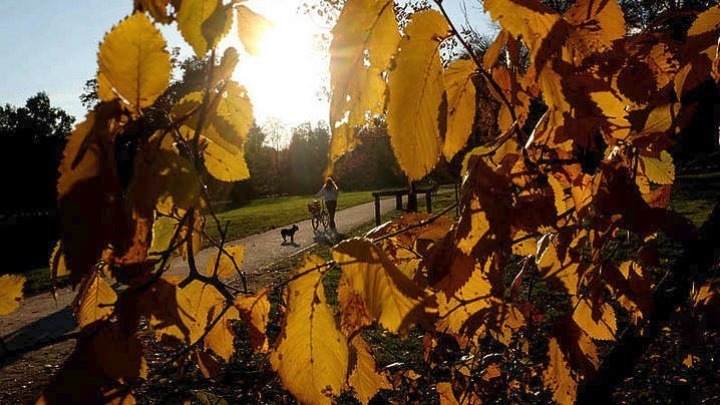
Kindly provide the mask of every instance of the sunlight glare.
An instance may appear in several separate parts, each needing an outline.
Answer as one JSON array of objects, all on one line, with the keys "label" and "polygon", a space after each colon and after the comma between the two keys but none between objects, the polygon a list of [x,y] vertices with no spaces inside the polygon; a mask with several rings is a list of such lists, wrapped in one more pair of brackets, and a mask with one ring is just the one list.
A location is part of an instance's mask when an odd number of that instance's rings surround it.
[{"label": "sunlight glare", "polygon": [[[308,16],[298,12],[296,2],[289,0],[277,0],[254,3],[250,3],[251,8],[272,21],[274,25],[266,30],[260,42],[260,54],[256,56],[243,55],[233,77],[247,88],[253,102],[256,120],[260,126],[270,118],[277,118],[289,127],[308,121],[314,123],[320,120],[327,120],[328,110],[328,102],[319,98],[322,91],[328,80],[328,58],[325,52],[320,49],[318,37],[325,32]],[[236,36],[235,43],[229,45],[243,49]]]}]

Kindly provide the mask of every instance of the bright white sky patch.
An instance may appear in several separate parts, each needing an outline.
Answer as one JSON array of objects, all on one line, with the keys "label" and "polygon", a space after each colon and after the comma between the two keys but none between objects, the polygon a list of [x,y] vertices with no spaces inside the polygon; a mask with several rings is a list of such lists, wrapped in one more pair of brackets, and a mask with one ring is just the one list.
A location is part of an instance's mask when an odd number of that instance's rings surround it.
[{"label": "bright white sky patch", "polygon": [[[329,33],[329,27],[323,27],[310,16],[298,11],[299,2],[291,0],[261,0],[246,3],[250,8],[272,21],[274,25],[265,32],[260,44],[261,50],[259,56],[242,55],[233,77],[247,88],[253,103],[257,122],[261,125],[269,119],[276,118],[283,122],[289,128],[305,122],[327,121],[329,102],[320,96],[329,76],[328,69],[329,59],[326,51],[322,51],[320,37]],[[244,53],[235,30],[227,41],[229,46],[234,46]]]}]

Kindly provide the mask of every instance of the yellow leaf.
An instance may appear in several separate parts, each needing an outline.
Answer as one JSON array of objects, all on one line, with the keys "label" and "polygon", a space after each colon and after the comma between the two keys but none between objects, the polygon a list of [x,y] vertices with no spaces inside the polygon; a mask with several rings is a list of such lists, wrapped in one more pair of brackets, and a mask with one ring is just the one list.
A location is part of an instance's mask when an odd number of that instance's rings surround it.
[{"label": "yellow leaf", "polygon": [[148,255],[159,254],[170,248],[173,241],[171,239],[178,225],[178,221],[176,219],[165,216],[160,216],[153,221],[153,236],[151,245],[148,251]]},{"label": "yellow leaf", "polygon": [[485,213],[482,209],[479,199],[475,196],[470,201],[467,207],[463,211],[458,228],[468,228],[467,233],[462,235],[457,244],[458,248],[467,255],[471,255],[473,249],[488,232],[490,229],[490,224]]},{"label": "yellow leaf", "polygon": [[249,54],[254,55],[258,55],[261,50],[259,46],[259,43],[264,34],[267,29],[271,28],[273,24],[263,16],[256,13],[244,6],[239,6],[236,10],[237,17],[238,37]]},{"label": "yellow leaf", "polygon": [[548,35],[553,27],[562,18],[554,10],[537,0],[485,0],[484,5],[485,11],[489,13],[493,21],[499,22],[502,28],[507,31],[515,38],[520,37],[531,52],[536,52],[542,42]]},{"label": "yellow leaf", "polygon": [[201,27],[202,35],[210,49],[214,48],[222,38],[226,36],[232,26],[233,22],[232,4],[224,5],[222,1],[218,1],[216,6],[211,14],[202,22]]},{"label": "yellow leaf", "polygon": [[224,142],[220,139],[216,138],[212,139],[208,138],[203,138],[203,152],[205,159],[205,165],[209,173],[218,180],[229,182],[234,182],[247,179],[250,175],[248,167],[244,157],[244,150],[237,148],[230,144]]},{"label": "yellow leaf", "polygon": [[20,305],[23,299],[23,295],[22,292],[24,284],[26,280],[24,276],[7,274],[0,277],[0,315],[6,315],[16,310]]},{"label": "yellow leaf", "polygon": [[564,15],[565,20],[569,22],[574,28],[574,32],[570,35],[568,47],[572,48],[575,58],[575,63],[580,63],[586,57],[594,53],[602,52],[611,48],[614,41],[623,38],[626,33],[624,14],[616,0],[599,1],[589,0],[580,0],[571,6]]},{"label": "yellow leaf", "polygon": [[[192,282],[183,288],[176,288],[176,299],[179,315],[182,325],[170,325],[158,331],[159,334],[164,334],[176,337],[189,343],[197,341],[205,331],[206,328],[213,319],[211,317],[212,313],[218,314],[215,308],[224,306],[224,297],[212,286],[196,280]],[[174,279],[167,279],[174,284],[178,284],[180,280]]]},{"label": "yellow leaf", "polygon": [[472,74],[477,70],[474,62],[470,60],[456,60],[444,72],[445,89],[447,94],[447,127],[443,147],[443,153],[447,161],[451,160],[465,145],[472,131],[475,115],[475,106],[476,90],[472,80]]},{"label": "yellow leaf", "polygon": [[233,257],[239,269],[241,268],[244,254],[244,245],[238,244],[236,245],[228,246],[224,247],[227,254],[218,251],[219,259],[219,264],[217,256],[212,260],[208,261],[206,271],[206,275],[211,276],[214,274],[216,266],[217,264],[217,275],[221,278],[226,278],[237,274],[236,268],[228,254]]},{"label": "yellow leaf", "polygon": [[607,90],[606,92],[595,92],[590,94],[592,100],[596,103],[611,126],[613,131],[612,136],[619,139],[624,139],[628,136],[630,129],[630,124],[627,111],[630,106],[630,101],[621,98],[616,94]]},{"label": "yellow leaf", "polygon": [[133,179],[129,187],[129,193],[136,206],[144,213],[155,208],[160,214],[171,215],[175,208],[186,210],[192,207],[200,208],[204,207],[204,201],[201,197],[201,184],[199,175],[190,161],[180,155],[172,145],[172,137],[160,131],[150,138],[146,147],[138,154]]},{"label": "yellow leaf", "polygon": [[557,211],[558,217],[564,214],[572,207],[568,203],[573,201],[565,201],[571,199],[571,197],[567,196],[565,192],[565,189],[558,178],[551,174],[548,174],[548,182],[552,189],[554,198],[554,203]]},{"label": "yellow leaf", "polygon": [[[204,347],[211,350],[227,362],[229,361],[235,351],[233,343],[235,335],[230,321],[239,319],[239,313],[236,308],[230,307],[217,322],[213,328],[209,331],[204,340]],[[208,314],[208,322],[212,322],[219,314],[223,310],[223,305],[215,305]]]},{"label": "yellow leaf", "polygon": [[599,340],[615,340],[615,336],[617,329],[615,313],[611,305],[605,302],[598,306],[594,306],[587,298],[580,300],[573,314],[573,318],[576,322],[591,338]]},{"label": "yellow leaf", "polygon": [[299,403],[330,404],[333,396],[339,395],[345,384],[348,372],[349,354],[347,341],[345,337],[337,328],[332,308],[327,304],[321,279],[322,273],[313,269],[322,267],[323,260],[315,256],[305,258],[303,263],[292,275],[299,276],[287,285],[287,311],[284,318],[282,331],[275,348],[270,355],[270,362],[274,370],[278,372],[285,388],[293,394]]},{"label": "yellow leaf", "polygon": [[107,78],[102,72],[97,72],[97,78],[98,86],[97,91],[98,97],[103,101],[111,101],[117,98],[117,95],[113,92],[112,85]]},{"label": "yellow leaf", "polygon": [[181,315],[185,308],[178,305],[177,297],[179,297],[177,284],[181,281],[181,277],[161,277],[147,290],[140,295],[139,300],[141,312],[150,315],[150,324],[155,330],[156,339],[160,340],[163,335],[172,336],[182,341],[189,341],[189,337],[190,333],[189,328],[185,326],[184,319]]},{"label": "yellow leaf", "polygon": [[700,14],[695,20],[688,30],[687,35],[690,36],[699,36],[713,31],[717,31],[720,26],[720,6],[715,6]]},{"label": "yellow leaf", "polygon": [[[165,49],[166,43],[161,34],[150,21],[144,13],[138,12],[124,20],[105,36],[100,48],[98,55],[99,74],[103,75],[97,79],[99,84],[107,83],[128,107],[133,114],[138,114],[140,110],[153,104],[156,98],[165,91],[169,83],[171,68],[170,56]],[[107,90],[100,93],[106,94]]]},{"label": "yellow leaf", "polygon": [[437,324],[438,330],[444,331],[446,327],[448,331],[459,334],[463,332],[463,327],[468,319],[475,314],[491,306],[490,302],[492,285],[481,267],[477,267],[472,272],[468,281],[457,290],[454,294],[450,295],[442,291],[436,293],[438,304],[438,315],[441,317]]},{"label": "yellow leaf", "polygon": [[674,183],[675,179],[675,168],[672,157],[667,151],[662,151],[659,158],[660,159],[640,154],[640,158],[643,168],[643,172],[652,183],[664,185],[670,185]]},{"label": "yellow leaf", "polygon": [[171,1],[172,0],[134,0],[136,10],[142,11],[146,11],[158,22],[166,24],[170,23],[172,19],[168,13],[167,8]]},{"label": "yellow leaf", "polygon": [[366,310],[369,316],[391,332],[406,335],[410,327],[414,325],[424,315],[425,299],[423,291],[402,273],[396,266],[392,265],[381,251],[368,240],[354,238],[338,244],[333,252],[333,259],[342,269],[341,284],[351,292],[357,294],[362,298]]},{"label": "yellow leaf", "polygon": [[225,50],[219,65],[217,65],[214,71],[213,77],[214,85],[222,81],[228,81],[231,77],[234,72],[238,62],[239,58],[238,51],[233,47],[229,47]]},{"label": "yellow leaf", "polygon": [[[209,173],[219,180],[230,182],[239,181],[249,178],[249,171],[244,156],[244,143],[248,132],[254,120],[253,115],[253,107],[245,89],[233,81],[226,84],[222,93],[212,92],[207,107],[209,111],[202,132],[200,146],[203,151],[205,165]],[[181,135],[187,139],[194,139],[200,110],[203,105],[203,92],[194,92],[185,96],[173,107],[172,112],[176,118],[184,117],[188,118],[184,126],[180,128]]]},{"label": "yellow leaf", "polygon": [[344,123],[333,129],[328,154],[328,166],[324,173],[324,178],[332,174],[334,164],[341,156],[350,151],[359,144],[359,140],[355,136],[355,129],[347,123]]},{"label": "yellow leaf", "polygon": [[268,348],[267,336],[265,334],[269,319],[270,303],[267,290],[260,290],[257,294],[250,296],[239,295],[234,302],[235,307],[238,309],[243,320],[248,325],[249,333],[249,338],[254,350],[263,353],[267,352]]},{"label": "yellow leaf", "polygon": [[86,349],[90,356],[106,375],[117,378],[125,378],[134,379],[147,377],[148,367],[145,359],[142,354],[142,345],[139,338],[136,334],[130,333],[124,328],[120,327],[118,323],[113,323],[108,326],[101,325],[98,329],[98,333],[93,337],[89,345]]},{"label": "yellow leaf", "polygon": [[[232,24],[230,13],[226,12],[227,16],[221,15],[218,17],[216,9],[222,8],[222,2],[219,0],[183,0],[176,16],[179,30],[183,37],[194,50],[197,58],[202,59],[210,48],[214,47],[221,36],[228,32]],[[209,43],[204,33],[208,31],[209,27],[204,24],[208,20],[214,29],[216,35],[213,42]]]},{"label": "yellow leaf", "polygon": [[501,53],[507,42],[508,38],[508,32],[502,29],[491,45],[488,49],[483,57],[483,67],[487,70],[491,69],[496,64]]},{"label": "yellow leaf", "polygon": [[453,392],[452,388],[452,384],[448,382],[441,382],[436,385],[436,390],[439,396],[440,404],[443,405],[459,405],[459,404]]},{"label": "yellow leaf", "polygon": [[580,278],[578,272],[580,268],[580,264],[573,261],[569,254],[565,253],[562,259],[559,257],[556,244],[551,241],[544,250],[538,252],[536,258],[536,262],[542,278],[548,280],[552,283],[563,286],[570,295],[576,295],[578,291],[578,286]]},{"label": "yellow leaf", "polygon": [[58,241],[52,253],[49,261],[51,272],[51,277],[54,284],[57,278],[70,275],[70,271],[67,267],[64,251],[63,245],[62,241]]},{"label": "yellow leaf", "polygon": [[[234,81],[229,81],[225,87],[225,91],[217,97],[216,108],[212,117],[213,122],[223,137],[235,146],[241,148],[248,133],[254,121],[253,112],[253,106],[245,88]],[[224,123],[228,123],[233,132],[227,131],[222,131]]]},{"label": "yellow leaf", "polygon": [[73,304],[74,311],[80,327],[83,328],[95,322],[105,319],[113,313],[114,305],[117,300],[117,295],[110,285],[107,284],[100,276],[98,272],[93,272],[90,276],[85,278],[80,286],[78,294]]},{"label": "yellow leaf", "polygon": [[332,94],[330,115],[332,128],[349,113],[348,122],[350,126],[361,125],[365,123],[366,112],[372,115],[381,113],[384,104],[385,82],[381,76],[383,71],[387,70],[400,38],[398,28],[393,9],[394,2],[386,0],[350,0],[345,5],[336,25],[333,30],[333,39],[330,50],[331,56],[331,82]]},{"label": "yellow leaf", "polygon": [[[229,182],[240,181],[249,178],[249,170],[244,157],[244,149],[238,147],[224,139],[213,125],[208,125],[204,131],[205,135],[200,136],[199,146],[203,152],[205,167],[211,175],[219,180]],[[180,127],[181,134],[187,139],[193,139],[195,131],[187,126]]]},{"label": "yellow leaf", "polygon": [[546,370],[543,371],[543,380],[545,388],[549,390],[553,393],[553,399],[562,405],[569,405],[574,404],[577,392],[577,382],[573,377],[566,358],[559,346],[558,341],[554,338],[550,338],[548,353],[549,362]]},{"label": "yellow leaf", "polygon": [[444,91],[442,65],[439,48],[449,31],[449,26],[442,14],[433,10],[427,10],[413,14],[412,20],[405,29],[405,35],[400,43],[400,50],[396,59],[397,67],[389,73],[389,99],[387,117],[388,131],[393,149],[399,165],[407,175],[410,181],[421,179],[435,167],[441,152],[441,143],[438,121],[438,115]]},{"label": "yellow leaf", "polygon": [[388,381],[386,373],[379,373],[376,368],[376,364],[369,347],[363,338],[358,334],[351,340],[354,356],[352,356],[353,364],[351,364],[351,373],[348,381],[350,386],[354,389],[356,398],[363,404],[367,404],[377,393],[381,389],[391,389],[392,387]]}]

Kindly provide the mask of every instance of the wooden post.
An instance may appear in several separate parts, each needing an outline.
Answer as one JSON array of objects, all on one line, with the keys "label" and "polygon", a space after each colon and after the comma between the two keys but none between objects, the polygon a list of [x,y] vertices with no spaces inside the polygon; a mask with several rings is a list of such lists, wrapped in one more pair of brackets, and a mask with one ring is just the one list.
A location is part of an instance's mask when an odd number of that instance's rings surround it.
[{"label": "wooden post", "polygon": [[407,208],[408,213],[409,212],[417,212],[417,195],[415,189],[415,184],[411,182],[409,189]]},{"label": "wooden post", "polygon": [[374,203],[375,211],[375,222],[376,226],[379,226],[380,224],[381,219],[380,214],[380,196],[377,194],[374,195],[375,199]]},{"label": "wooden post", "polygon": [[425,194],[426,200],[426,209],[427,213],[432,213],[431,200],[431,196],[432,192],[431,191],[427,191]]},{"label": "wooden post", "polygon": [[395,196],[396,196],[396,210],[402,210],[402,193],[397,192]]}]

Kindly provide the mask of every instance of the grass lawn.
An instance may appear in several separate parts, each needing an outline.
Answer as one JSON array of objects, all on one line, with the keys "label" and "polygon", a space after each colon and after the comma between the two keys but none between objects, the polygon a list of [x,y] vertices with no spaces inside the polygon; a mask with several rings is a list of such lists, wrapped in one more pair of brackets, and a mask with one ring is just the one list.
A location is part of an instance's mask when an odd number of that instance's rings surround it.
[{"label": "grass lawn", "polygon": [[[218,218],[223,226],[229,220],[227,239],[232,240],[263,232],[311,218],[306,204],[316,197],[309,196],[299,196],[258,199],[236,208],[227,210],[218,214]],[[371,191],[362,191],[360,192],[341,192],[338,199],[338,210],[373,201]],[[209,217],[206,228],[209,235],[215,238],[219,238],[219,232]]]}]

